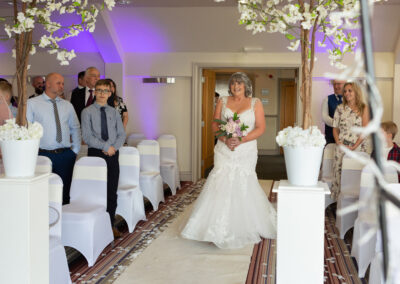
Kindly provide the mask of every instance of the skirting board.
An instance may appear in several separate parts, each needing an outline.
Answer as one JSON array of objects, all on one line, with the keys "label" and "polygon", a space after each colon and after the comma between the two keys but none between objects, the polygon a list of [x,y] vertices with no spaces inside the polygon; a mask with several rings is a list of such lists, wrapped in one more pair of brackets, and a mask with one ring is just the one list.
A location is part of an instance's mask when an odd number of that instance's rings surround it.
[{"label": "skirting board", "polygon": [[192,181],[192,172],[190,171],[180,171],[180,180],[183,181]]}]

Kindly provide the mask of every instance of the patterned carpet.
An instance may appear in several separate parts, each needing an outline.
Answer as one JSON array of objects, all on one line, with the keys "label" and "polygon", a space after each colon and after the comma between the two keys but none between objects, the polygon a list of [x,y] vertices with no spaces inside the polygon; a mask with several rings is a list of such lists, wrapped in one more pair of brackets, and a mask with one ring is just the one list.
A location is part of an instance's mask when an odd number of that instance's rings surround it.
[{"label": "patterned carpet", "polygon": [[195,200],[200,192],[204,182],[204,179],[194,184],[188,184],[178,191],[176,195],[167,197],[165,203],[160,204],[158,211],[147,212],[147,221],[140,221],[132,234],[125,231],[122,237],[114,241],[114,247],[108,246],[99,257],[94,266],[89,268],[85,259],[81,256],[72,263],[70,265],[71,279],[73,283],[112,283],[136,257],[140,255],[146,247],[150,245],[153,240],[161,233],[184,208]]},{"label": "patterned carpet", "polygon": [[[89,268],[85,259],[81,256],[70,264],[71,280],[75,283],[112,283],[136,257],[140,255],[146,247],[150,245],[155,238],[164,231],[168,225],[185,207],[193,202],[199,194],[204,183],[204,179],[194,184],[188,184],[178,191],[176,195],[167,197],[165,203],[161,203],[157,212],[152,211],[147,213],[147,221],[141,221],[133,233],[129,234],[126,230],[121,238],[114,242],[114,248],[110,245],[106,248],[93,267]],[[333,211],[328,208],[326,212],[325,223],[325,283],[362,283],[357,275],[357,271],[353,263],[346,245],[338,236],[338,232],[335,226],[335,219]],[[276,254],[275,249],[275,240],[265,240],[254,246],[253,254],[251,258],[246,284],[255,283],[275,283]],[[272,202],[276,201],[276,195],[273,194],[269,197]]]}]

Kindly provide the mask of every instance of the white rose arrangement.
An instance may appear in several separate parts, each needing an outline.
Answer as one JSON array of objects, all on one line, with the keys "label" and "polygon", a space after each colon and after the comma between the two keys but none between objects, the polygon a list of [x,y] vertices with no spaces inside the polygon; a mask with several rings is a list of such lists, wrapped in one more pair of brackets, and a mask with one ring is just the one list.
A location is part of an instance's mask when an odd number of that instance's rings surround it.
[{"label": "white rose arrangement", "polygon": [[43,136],[43,128],[41,124],[37,122],[31,123],[28,122],[28,127],[20,126],[16,123],[15,118],[11,119],[8,119],[4,125],[0,126],[0,141],[18,140],[22,140],[39,139]]},{"label": "white rose arrangement", "polygon": [[286,146],[290,146],[294,147],[299,146],[308,146],[321,147],[325,145],[326,141],[324,136],[319,129],[315,125],[307,129],[303,129],[300,127],[293,127],[289,126],[279,132],[276,138],[278,145],[283,147]]}]

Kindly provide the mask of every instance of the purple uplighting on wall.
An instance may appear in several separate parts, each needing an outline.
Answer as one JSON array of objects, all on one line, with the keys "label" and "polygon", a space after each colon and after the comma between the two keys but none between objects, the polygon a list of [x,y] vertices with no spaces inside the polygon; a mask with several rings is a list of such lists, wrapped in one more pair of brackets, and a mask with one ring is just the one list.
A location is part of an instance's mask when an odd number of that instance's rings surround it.
[{"label": "purple uplighting on wall", "polygon": [[[159,132],[159,124],[158,120],[159,110],[159,100],[157,100],[155,92],[152,94],[147,92],[142,95],[136,97],[137,102],[140,121],[141,127],[143,132],[148,139],[157,139]],[[146,87],[147,91],[150,89]]]},{"label": "purple uplighting on wall", "polygon": [[170,46],[167,33],[161,23],[156,22],[153,17],[147,17],[144,15],[137,13],[131,9],[115,8],[111,13],[112,20],[124,51],[125,52],[170,52]]}]

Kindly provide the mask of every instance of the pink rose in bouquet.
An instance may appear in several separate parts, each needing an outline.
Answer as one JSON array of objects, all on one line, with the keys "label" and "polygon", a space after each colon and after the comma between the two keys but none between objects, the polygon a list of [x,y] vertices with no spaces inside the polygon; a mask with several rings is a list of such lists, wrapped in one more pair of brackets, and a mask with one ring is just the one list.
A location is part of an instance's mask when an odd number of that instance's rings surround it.
[{"label": "pink rose in bouquet", "polygon": [[248,126],[243,123],[241,123],[240,119],[237,113],[235,112],[233,116],[234,117],[231,117],[226,121],[215,119],[216,122],[219,123],[219,128],[220,128],[216,133],[216,137],[218,138],[224,136],[228,138],[239,138],[240,142],[242,137],[247,136],[247,130]]}]

